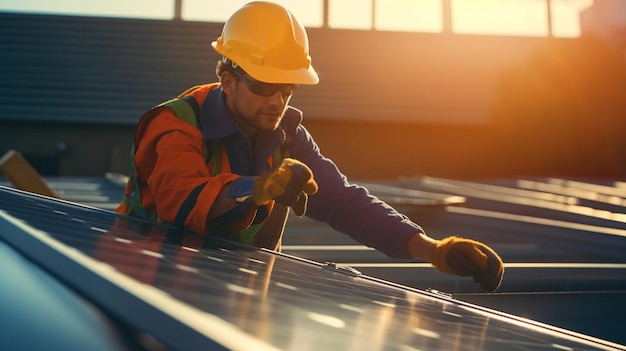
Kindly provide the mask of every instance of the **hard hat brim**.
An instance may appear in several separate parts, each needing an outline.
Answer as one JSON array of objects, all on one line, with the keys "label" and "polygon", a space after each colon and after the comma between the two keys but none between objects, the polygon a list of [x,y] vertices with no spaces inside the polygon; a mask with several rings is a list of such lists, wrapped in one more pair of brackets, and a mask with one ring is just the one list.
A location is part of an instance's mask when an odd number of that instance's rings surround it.
[{"label": "hard hat brim", "polygon": [[253,78],[262,82],[268,83],[287,84],[291,84],[314,85],[319,83],[319,76],[311,64],[308,68],[304,68],[293,70],[284,70],[266,66],[255,65],[251,63],[246,59],[241,57],[236,57],[227,54],[218,48],[218,41],[214,41],[210,44],[216,52],[234,62],[238,65],[248,74]]}]

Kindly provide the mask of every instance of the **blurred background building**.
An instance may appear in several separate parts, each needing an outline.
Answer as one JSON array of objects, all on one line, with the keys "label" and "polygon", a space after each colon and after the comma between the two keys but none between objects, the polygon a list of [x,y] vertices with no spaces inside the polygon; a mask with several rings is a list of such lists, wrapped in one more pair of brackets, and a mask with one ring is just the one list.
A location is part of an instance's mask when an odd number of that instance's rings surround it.
[{"label": "blurred background building", "polygon": [[[523,175],[620,176],[626,174],[625,104],[626,74],[623,51],[624,1],[556,0],[514,0],[500,1],[432,0],[354,1],[317,0],[304,2],[284,1],[308,26],[313,62],[321,77],[320,85],[300,88],[291,103],[305,112],[305,126],[310,129],[325,154],[334,159],[349,177],[365,179],[377,179],[419,174],[467,178]],[[129,6],[121,0],[102,4],[5,0],[0,2],[0,104],[0,153],[13,148],[21,152],[45,175],[101,176],[106,172],[128,173],[128,158],[135,123],[144,111],[193,85],[215,81],[214,65],[218,58],[208,44],[220,34],[223,21],[245,1],[219,2],[188,0],[163,0]]]}]

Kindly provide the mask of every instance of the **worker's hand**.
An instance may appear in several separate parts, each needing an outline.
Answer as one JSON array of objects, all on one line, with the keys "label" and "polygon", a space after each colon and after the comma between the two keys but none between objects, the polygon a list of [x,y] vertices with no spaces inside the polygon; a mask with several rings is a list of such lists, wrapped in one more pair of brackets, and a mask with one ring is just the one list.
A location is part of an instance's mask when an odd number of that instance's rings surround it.
[{"label": "worker's hand", "polygon": [[301,216],[306,212],[308,196],[317,192],[318,186],[314,179],[311,169],[303,163],[297,160],[290,158],[285,158],[280,166],[268,173],[257,178],[254,183],[253,190],[253,199],[258,205],[263,205],[273,200],[285,206],[291,206],[297,216]]},{"label": "worker's hand", "polygon": [[484,244],[477,241],[452,236],[438,241],[431,257],[431,264],[438,270],[442,272],[462,276],[471,276],[485,291],[492,292],[496,291],[500,285],[504,274],[504,267],[501,259],[496,252]]}]

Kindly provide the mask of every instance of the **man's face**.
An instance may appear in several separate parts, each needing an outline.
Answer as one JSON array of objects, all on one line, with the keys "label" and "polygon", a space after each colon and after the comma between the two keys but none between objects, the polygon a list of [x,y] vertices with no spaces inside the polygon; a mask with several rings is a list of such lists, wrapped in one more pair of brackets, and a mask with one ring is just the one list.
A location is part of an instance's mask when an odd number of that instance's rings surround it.
[{"label": "man's face", "polygon": [[249,137],[259,131],[268,131],[275,130],[279,125],[282,119],[288,103],[294,90],[298,86],[294,85],[261,83],[241,73],[230,71],[225,71],[222,75],[222,88],[227,97],[227,105],[235,121]]}]

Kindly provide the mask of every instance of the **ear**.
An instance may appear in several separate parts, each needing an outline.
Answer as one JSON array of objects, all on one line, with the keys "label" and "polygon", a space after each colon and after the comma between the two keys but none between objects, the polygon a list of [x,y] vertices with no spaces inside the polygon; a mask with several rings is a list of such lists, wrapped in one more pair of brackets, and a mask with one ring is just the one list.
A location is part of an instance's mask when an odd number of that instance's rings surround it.
[{"label": "ear", "polygon": [[234,89],[235,89],[235,85],[237,82],[236,78],[229,72],[227,71],[222,72],[222,73],[220,81],[221,81],[222,90],[227,96],[232,94]]}]

